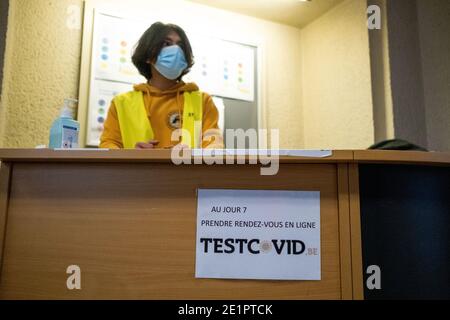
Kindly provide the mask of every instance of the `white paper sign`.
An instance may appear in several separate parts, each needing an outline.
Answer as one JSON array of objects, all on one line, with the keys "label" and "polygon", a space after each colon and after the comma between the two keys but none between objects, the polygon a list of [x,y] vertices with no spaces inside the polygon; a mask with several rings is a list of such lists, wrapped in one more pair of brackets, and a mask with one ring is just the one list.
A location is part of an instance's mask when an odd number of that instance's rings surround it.
[{"label": "white paper sign", "polygon": [[196,255],[196,278],[260,279],[285,280],[321,280],[320,235],[320,192],[316,191],[241,190],[209,190],[203,189],[198,192]]}]

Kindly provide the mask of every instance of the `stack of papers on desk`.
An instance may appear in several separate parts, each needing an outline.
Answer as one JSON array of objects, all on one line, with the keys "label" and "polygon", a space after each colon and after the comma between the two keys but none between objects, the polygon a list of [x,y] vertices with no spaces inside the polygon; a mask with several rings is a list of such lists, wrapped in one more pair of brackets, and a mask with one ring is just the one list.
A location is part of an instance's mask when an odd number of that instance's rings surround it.
[{"label": "stack of papers on desk", "polygon": [[303,150],[273,149],[192,149],[192,156],[202,156],[223,155],[244,156],[249,155],[260,156],[272,156],[276,155],[281,156],[304,157],[312,157],[321,158],[328,157],[332,156],[332,150]]}]

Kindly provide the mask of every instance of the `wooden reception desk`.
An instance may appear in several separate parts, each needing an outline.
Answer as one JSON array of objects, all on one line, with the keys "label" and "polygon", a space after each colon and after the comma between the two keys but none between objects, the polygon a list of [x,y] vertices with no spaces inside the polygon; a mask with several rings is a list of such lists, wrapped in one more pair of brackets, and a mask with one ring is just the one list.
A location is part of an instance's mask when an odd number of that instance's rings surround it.
[{"label": "wooden reception desk", "polygon": [[[281,157],[279,172],[273,176],[260,175],[260,164],[228,165],[172,165],[169,150],[56,151],[45,149],[1,149],[0,154],[1,165],[0,176],[0,299],[362,299],[364,295],[360,204],[358,166],[363,163],[381,163],[445,167],[450,167],[450,154],[440,153],[377,151],[334,151],[332,156],[327,158]],[[213,189],[248,189],[320,191],[321,209],[321,281],[272,281],[195,279],[196,193],[198,188]],[[71,265],[78,265],[81,270],[81,290],[68,290],[66,268]]]}]

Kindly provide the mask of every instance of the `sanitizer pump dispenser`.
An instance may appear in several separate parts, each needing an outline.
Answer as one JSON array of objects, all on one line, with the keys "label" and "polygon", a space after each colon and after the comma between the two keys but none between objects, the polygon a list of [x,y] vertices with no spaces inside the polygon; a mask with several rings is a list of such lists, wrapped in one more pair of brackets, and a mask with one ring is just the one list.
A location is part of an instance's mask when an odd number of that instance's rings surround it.
[{"label": "sanitizer pump dispenser", "polygon": [[54,121],[50,131],[49,148],[78,148],[78,139],[79,135],[80,127],[79,123],[74,119],[75,112],[75,108],[77,104],[77,100],[73,99],[64,99],[64,105],[61,110],[60,116]]}]

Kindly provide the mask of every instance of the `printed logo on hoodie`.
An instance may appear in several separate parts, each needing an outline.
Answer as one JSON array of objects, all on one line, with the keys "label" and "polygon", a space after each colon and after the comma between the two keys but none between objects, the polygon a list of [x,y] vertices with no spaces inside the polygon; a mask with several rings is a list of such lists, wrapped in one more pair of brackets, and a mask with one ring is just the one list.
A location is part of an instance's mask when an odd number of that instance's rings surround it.
[{"label": "printed logo on hoodie", "polygon": [[168,126],[173,129],[178,129],[181,127],[180,124],[180,115],[178,111],[175,111],[168,114],[167,123]]}]

